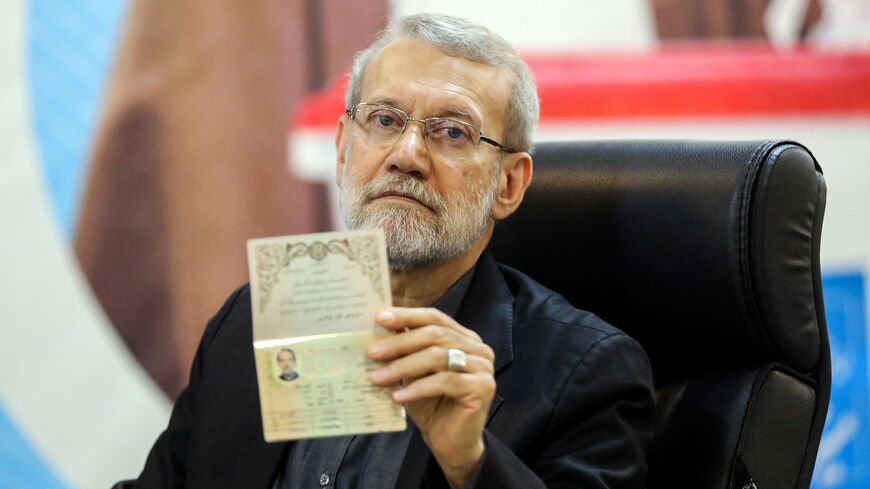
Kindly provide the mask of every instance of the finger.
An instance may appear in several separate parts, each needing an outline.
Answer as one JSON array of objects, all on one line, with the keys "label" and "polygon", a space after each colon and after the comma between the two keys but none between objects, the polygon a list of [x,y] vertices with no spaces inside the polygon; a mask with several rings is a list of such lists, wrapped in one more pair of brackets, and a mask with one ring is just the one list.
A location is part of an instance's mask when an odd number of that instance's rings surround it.
[{"label": "finger", "polygon": [[432,375],[421,378],[401,388],[394,391],[392,395],[395,402],[400,403],[407,403],[440,396],[446,396],[470,408],[477,409],[488,406],[495,392],[495,380],[491,374],[481,373],[463,373],[442,371]]},{"label": "finger", "polygon": [[429,325],[423,327],[380,338],[368,344],[367,349],[371,357],[380,360],[385,360],[412,353],[431,346],[451,347],[472,349],[474,347],[468,339],[449,329],[438,325]]},{"label": "finger", "polygon": [[[424,376],[447,369],[447,349],[439,347],[430,347],[407,356],[402,357],[381,368],[374,371],[371,375],[372,381],[378,385],[388,385],[396,383],[402,380],[413,381]],[[465,373],[485,373],[492,374],[494,370],[492,361],[475,355],[467,355]]]},{"label": "finger", "polygon": [[370,342],[366,348],[366,352],[370,358],[381,361],[386,361],[422,350],[431,346],[438,346],[444,348],[455,348],[463,350],[466,354],[477,355],[494,361],[494,351],[487,345],[478,340],[462,335],[453,330],[440,326],[428,325],[416,329],[389,336]]},{"label": "finger", "polygon": [[433,324],[443,326],[465,336],[481,341],[480,336],[474,331],[464,327],[458,323],[448,315],[437,309],[433,308],[391,308],[379,312],[376,316],[376,321],[384,327],[392,330],[413,329]]}]

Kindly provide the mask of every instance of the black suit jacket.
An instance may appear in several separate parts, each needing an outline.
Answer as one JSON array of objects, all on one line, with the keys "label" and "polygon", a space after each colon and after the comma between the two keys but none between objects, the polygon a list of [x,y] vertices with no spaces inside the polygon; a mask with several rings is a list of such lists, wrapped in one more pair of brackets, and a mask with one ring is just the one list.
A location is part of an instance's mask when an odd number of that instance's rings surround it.
[{"label": "black suit jacket", "polygon": [[[652,379],[646,355],[634,340],[590,313],[576,309],[558,295],[511,268],[497,265],[487,252],[481,258],[458,315],[458,322],[476,331],[494,349],[497,389],[485,431],[486,452],[475,487],[498,488],[576,487],[581,488],[643,488],[646,474],[645,448],[651,437],[653,405]],[[289,444],[263,442],[252,345],[250,293],[246,285],[234,293],[207,326],[192,367],[189,384],[175,404],[169,425],[152,448],[135,488],[269,488],[283,463]]]}]

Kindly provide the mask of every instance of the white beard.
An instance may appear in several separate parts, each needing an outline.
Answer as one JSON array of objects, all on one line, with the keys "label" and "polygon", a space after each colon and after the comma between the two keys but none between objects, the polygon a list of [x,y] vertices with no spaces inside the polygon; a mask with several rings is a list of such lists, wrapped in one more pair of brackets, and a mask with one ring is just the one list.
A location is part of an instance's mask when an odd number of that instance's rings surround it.
[{"label": "white beard", "polygon": [[[405,173],[393,173],[380,180],[357,186],[347,174],[353,163],[347,162],[344,167],[340,199],[341,214],[348,229],[380,228],[384,230],[390,267],[400,272],[441,263],[470,249],[485,231],[490,222],[490,213],[497,195],[499,171],[495,171],[489,189],[468,184],[449,194],[446,199],[417,179]],[[413,197],[428,208],[388,202],[372,202],[375,197],[389,191]]]}]

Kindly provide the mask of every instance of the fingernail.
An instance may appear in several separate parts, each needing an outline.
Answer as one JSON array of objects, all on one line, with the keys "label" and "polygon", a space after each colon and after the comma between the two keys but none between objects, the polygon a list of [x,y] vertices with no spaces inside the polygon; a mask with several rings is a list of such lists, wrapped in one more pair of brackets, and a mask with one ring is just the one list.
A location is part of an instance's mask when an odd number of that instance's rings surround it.
[{"label": "fingernail", "polygon": [[407,398],[408,396],[406,390],[402,389],[400,389],[393,392],[392,396],[395,402],[404,402]]},{"label": "fingernail", "polygon": [[387,322],[389,323],[393,322],[396,318],[395,314],[391,311],[382,311],[377,314],[377,319],[383,322]]}]

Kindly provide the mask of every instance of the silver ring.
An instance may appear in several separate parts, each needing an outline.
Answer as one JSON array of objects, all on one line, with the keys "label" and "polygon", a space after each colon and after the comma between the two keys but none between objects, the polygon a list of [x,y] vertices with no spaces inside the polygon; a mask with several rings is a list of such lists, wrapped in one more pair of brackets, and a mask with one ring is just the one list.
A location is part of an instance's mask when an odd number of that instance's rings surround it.
[{"label": "silver ring", "polygon": [[451,348],[447,350],[447,370],[453,372],[464,372],[467,365],[467,356],[465,352],[459,349]]}]

